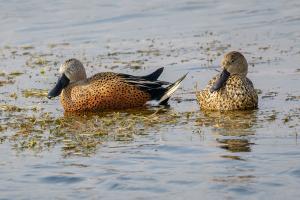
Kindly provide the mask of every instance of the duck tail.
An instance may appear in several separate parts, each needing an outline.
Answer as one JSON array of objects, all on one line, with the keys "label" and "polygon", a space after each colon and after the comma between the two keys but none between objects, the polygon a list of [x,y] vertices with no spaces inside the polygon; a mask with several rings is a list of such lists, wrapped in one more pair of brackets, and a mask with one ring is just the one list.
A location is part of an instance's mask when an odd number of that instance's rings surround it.
[{"label": "duck tail", "polygon": [[179,87],[182,81],[184,80],[188,73],[187,73],[175,82],[166,88],[166,90],[162,97],[161,97],[159,101],[159,105],[166,105],[168,101],[171,96]]},{"label": "duck tail", "polygon": [[162,67],[158,69],[152,73],[148,75],[144,76],[142,76],[142,78],[150,81],[156,81],[158,78],[162,73],[164,69],[164,67]]}]

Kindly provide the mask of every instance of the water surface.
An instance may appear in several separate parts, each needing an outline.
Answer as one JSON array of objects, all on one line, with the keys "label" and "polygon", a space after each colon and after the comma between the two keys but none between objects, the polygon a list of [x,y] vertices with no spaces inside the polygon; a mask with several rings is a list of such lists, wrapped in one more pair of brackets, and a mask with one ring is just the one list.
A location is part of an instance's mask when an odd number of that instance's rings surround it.
[{"label": "water surface", "polygon": [[[297,0],[285,1],[211,1],[207,0],[199,1],[97,1],[18,1],[0,1],[0,38],[0,95],[0,123],[0,199],[155,199],[200,199],[295,199],[299,198],[300,168],[299,134],[300,102],[300,4]],[[173,81],[185,73],[189,74],[182,87],[170,101],[170,109],[152,108],[106,113],[95,113],[79,116],[65,115],[57,99],[50,101],[44,97],[45,91],[52,87],[57,78],[59,64],[70,57],[76,57],[84,62],[88,75],[103,71],[111,71],[141,75],[149,73],[161,66],[166,66],[161,80]],[[200,111],[194,97],[195,87],[201,89],[216,72],[222,55],[231,50],[238,50],[244,53],[249,63],[249,77],[254,83],[259,92],[259,109],[254,111],[221,113]]]}]

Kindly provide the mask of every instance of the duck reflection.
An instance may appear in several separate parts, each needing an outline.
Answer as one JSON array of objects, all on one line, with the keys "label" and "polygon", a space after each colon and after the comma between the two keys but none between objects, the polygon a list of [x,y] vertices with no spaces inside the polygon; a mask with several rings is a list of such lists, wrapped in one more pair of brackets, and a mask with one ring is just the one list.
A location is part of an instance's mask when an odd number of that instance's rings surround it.
[{"label": "duck reflection", "polygon": [[248,136],[255,134],[254,127],[256,123],[257,119],[257,111],[242,111],[220,112],[206,111],[202,111],[203,115],[199,116],[196,121],[198,125],[202,126],[206,126],[213,127],[212,133],[216,136],[216,140],[219,144],[220,148],[228,150],[230,152],[251,152],[251,147],[254,143],[250,142]]},{"label": "duck reflection", "polygon": [[227,150],[231,152],[250,152],[251,150],[250,146],[255,143],[248,142],[250,141],[246,139],[220,139],[222,140],[217,139],[217,141],[221,144],[220,147]]}]

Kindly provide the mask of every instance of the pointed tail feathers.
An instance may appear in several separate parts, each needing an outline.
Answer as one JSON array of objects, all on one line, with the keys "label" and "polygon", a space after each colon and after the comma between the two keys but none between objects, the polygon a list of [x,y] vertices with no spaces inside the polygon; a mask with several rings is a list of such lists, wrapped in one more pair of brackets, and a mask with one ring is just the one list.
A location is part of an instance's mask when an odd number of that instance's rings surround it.
[{"label": "pointed tail feathers", "polygon": [[154,81],[156,81],[158,78],[162,73],[164,69],[164,67],[162,67],[158,69],[152,73],[148,75],[144,76],[141,77],[145,79],[147,80]]},{"label": "pointed tail feathers", "polygon": [[188,73],[187,73],[175,82],[166,88],[167,89],[163,96],[161,97],[159,101],[159,105],[163,105],[166,104],[170,97],[179,87],[182,81],[184,80]]}]

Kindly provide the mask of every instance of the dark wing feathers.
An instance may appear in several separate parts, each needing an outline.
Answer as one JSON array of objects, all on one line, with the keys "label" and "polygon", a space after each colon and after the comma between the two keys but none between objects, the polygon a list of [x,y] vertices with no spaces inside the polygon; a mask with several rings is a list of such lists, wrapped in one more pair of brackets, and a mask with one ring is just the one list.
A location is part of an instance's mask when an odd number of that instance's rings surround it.
[{"label": "dark wing feathers", "polygon": [[154,81],[158,79],[158,78],[162,73],[164,69],[163,67],[162,67],[158,69],[152,73],[148,75],[144,76],[142,76],[142,78],[150,81]]},{"label": "dark wing feathers", "polygon": [[151,100],[159,100],[164,94],[167,90],[167,89],[162,86],[171,84],[168,82],[156,80],[151,81],[146,79],[142,76],[134,76],[126,74],[118,74],[118,76],[122,78],[125,82],[131,85],[133,85],[137,87],[141,90],[146,92],[150,94],[151,98]]},{"label": "dark wing feathers", "polygon": [[[162,81],[157,80],[157,79],[161,74],[163,70],[163,68],[159,68],[159,69],[152,73],[152,74],[145,76],[134,76],[126,74],[118,74],[118,76],[124,80],[127,84],[133,85],[140,89],[141,90],[150,94],[151,98],[151,100],[159,100],[161,105],[166,104],[170,97],[177,89],[180,85],[180,84],[186,76],[188,74],[186,74],[175,82],[173,83]],[[163,87],[163,85],[167,85],[167,88]]]}]

